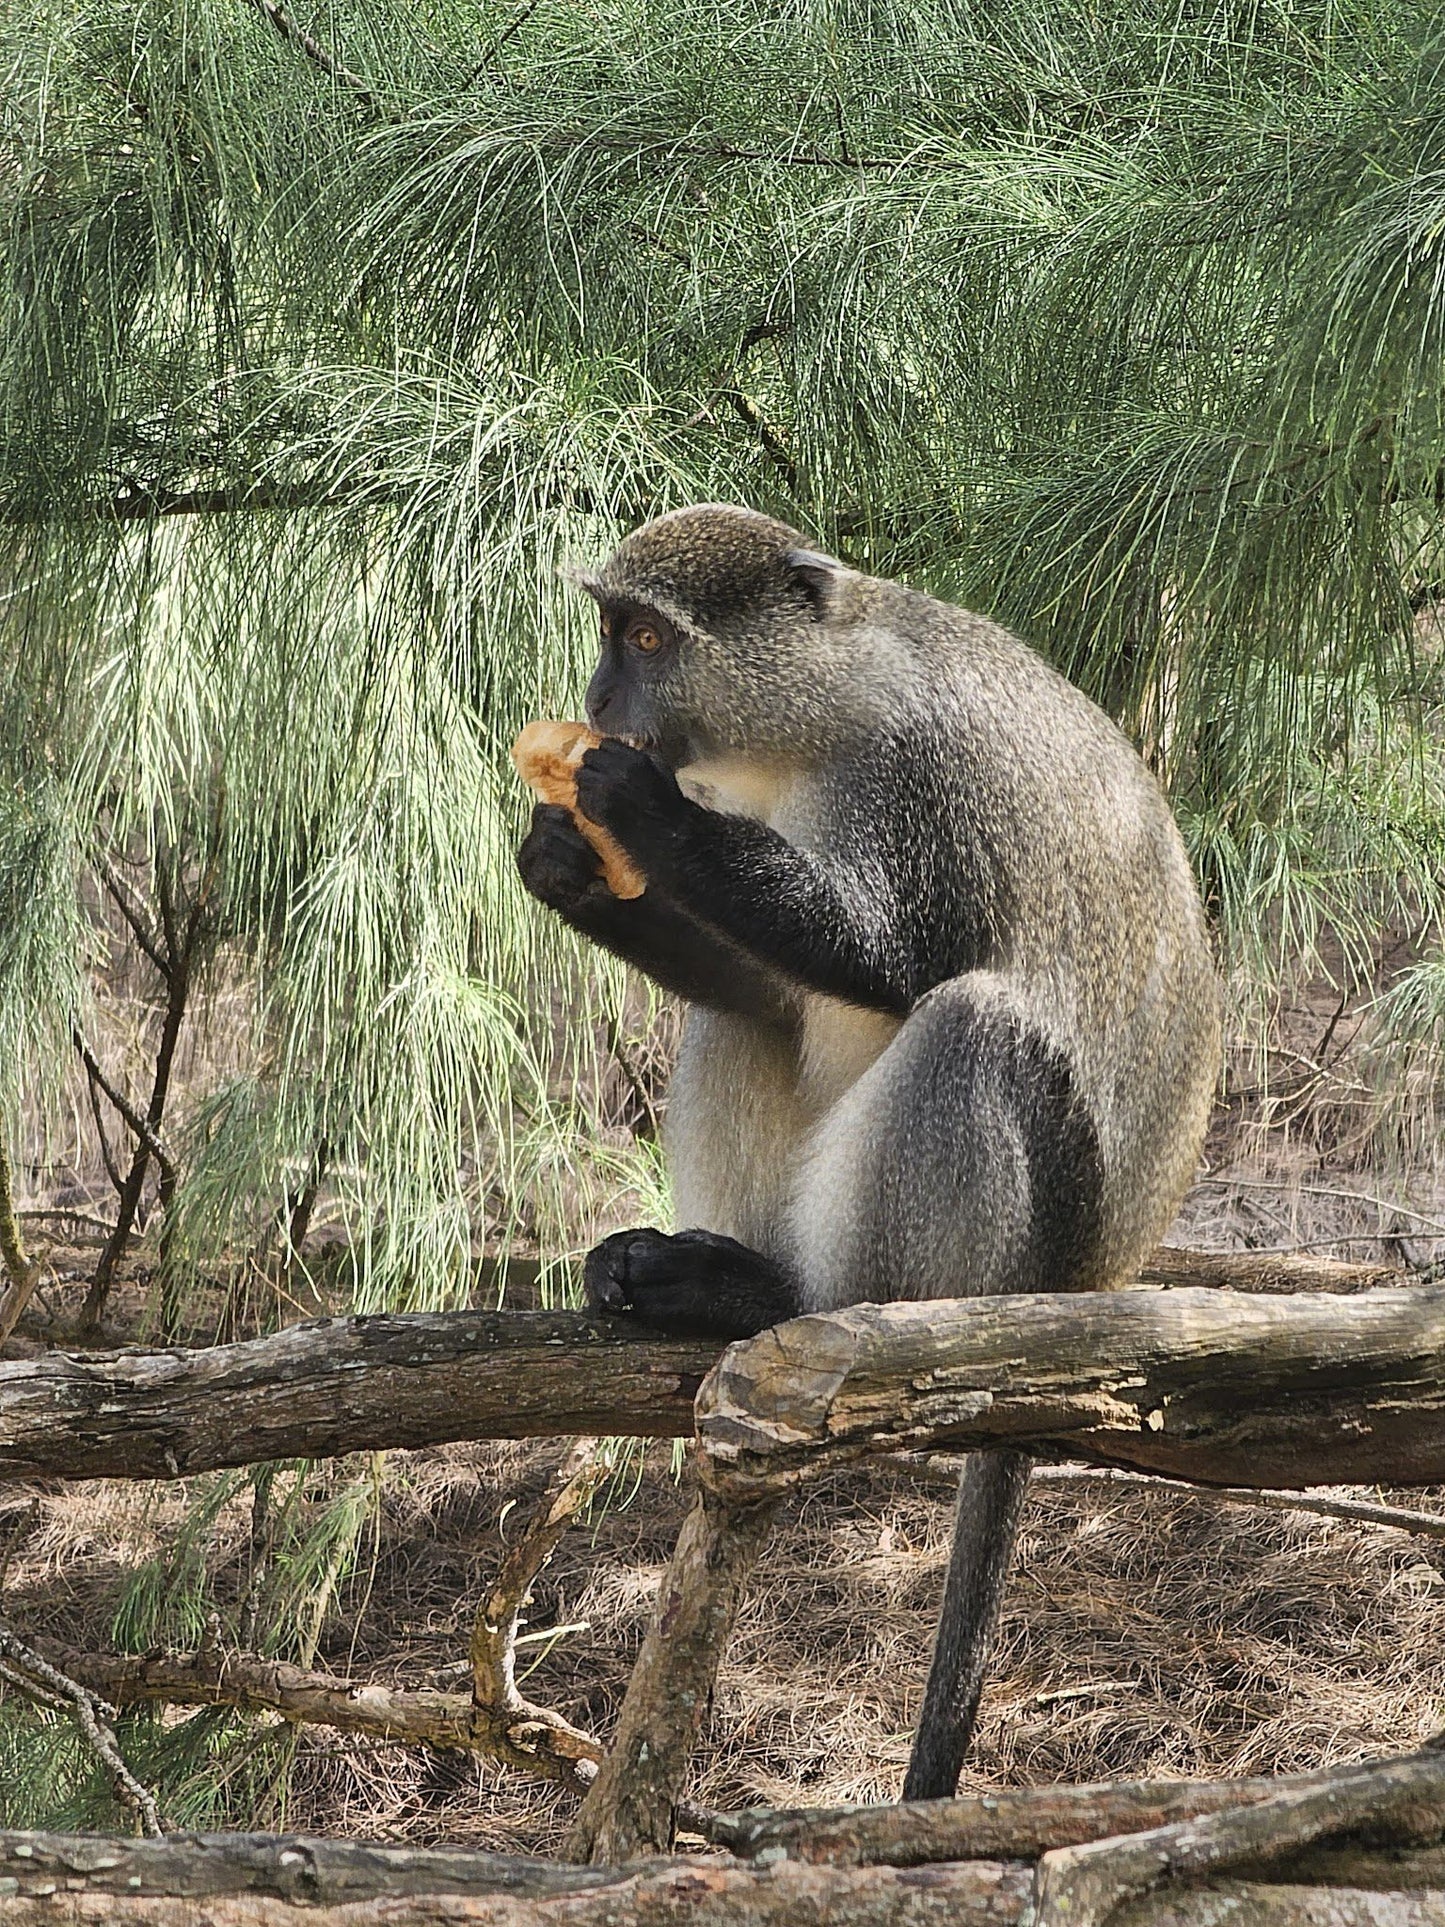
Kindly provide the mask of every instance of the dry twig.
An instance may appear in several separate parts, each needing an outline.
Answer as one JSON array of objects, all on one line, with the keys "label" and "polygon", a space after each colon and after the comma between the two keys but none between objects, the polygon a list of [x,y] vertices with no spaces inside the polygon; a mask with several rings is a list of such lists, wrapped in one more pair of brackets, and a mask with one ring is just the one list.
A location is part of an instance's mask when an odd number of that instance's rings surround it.
[{"label": "dry twig", "polygon": [[537,1575],[570,1525],[588,1504],[611,1468],[611,1455],[596,1438],[577,1439],[549,1481],[521,1537],[509,1549],[474,1622],[470,1650],[474,1708],[491,1733],[498,1758],[563,1781],[581,1793],[591,1784],[604,1750],[594,1738],[555,1713],[524,1698],[515,1683],[515,1653],[520,1623]]},{"label": "dry twig", "polygon": [[[1049,1484],[1083,1484],[1136,1488],[1182,1495],[1208,1502],[1289,1512],[1299,1511],[1356,1523],[1374,1524],[1421,1537],[1445,1541],[1445,1515],[1372,1501],[1333,1497],[1288,1489],[1206,1485],[1200,1482],[1108,1468],[1067,1465],[1039,1465],[1033,1470],[1032,1481]],[[903,1464],[917,1466],[925,1478],[955,1489],[964,1459],[958,1455],[901,1453],[896,1456]]]},{"label": "dry twig", "polygon": [[137,1815],[148,1835],[158,1838],[165,1834],[154,1797],[128,1767],[110,1722],[117,1710],[95,1692],[55,1666],[7,1628],[0,1626],[0,1677],[50,1710],[63,1710],[73,1717],[90,1747],[108,1770],[120,1800]]}]

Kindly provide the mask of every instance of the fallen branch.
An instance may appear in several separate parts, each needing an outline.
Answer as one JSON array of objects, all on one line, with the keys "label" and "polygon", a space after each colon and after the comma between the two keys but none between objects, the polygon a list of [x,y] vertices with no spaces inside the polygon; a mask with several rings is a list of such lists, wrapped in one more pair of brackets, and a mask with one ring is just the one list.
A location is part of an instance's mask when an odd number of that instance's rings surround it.
[{"label": "fallen branch", "polygon": [[1168,1826],[1226,1809],[1243,1807],[1319,1781],[1317,1773],[1291,1776],[1201,1781],[1149,1781],[1011,1788],[947,1799],[832,1808],[759,1809],[708,1815],[704,1838],[741,1858],[771,1860],[781,1856],[835,1866],[882,1864],[902,1867],[977,1858],[1034,1859],[1050,1850]]},{"label": "fallen branch", "polygon": [[[1445,1515],[1369,1501],[1280,1488],[1216,1486],[1196,1481],[1106,1467],[1040,1464],[1033,1469],[1033,1485],[1085,1484],[1107,1488],[1129,1488],[1189,1497],[1207,1503],[1305,1513],[1352,1522],[1378,1525],[1425,1538],[1445,1540]],[[955,1493],[965,1458],[953,1454],[898,1452],[894,1461],[915,1468],[923,1480]]]},{"label": "fallen branch", "polygon": [[1057,1294],[855,1307],[796,1319],[729,1349],[698,1395],[700,1470],[705,1481],[735,1504],[773,1497],[830,1466],[898,1448],[1046,1445],[1085,1460],[1248,1488],[1326,1483],[1435,1484],[1445,1480],[1445,1287],[1421,1287],[1349,1297],[1320,1294],[1273,1298],[1188,1290],[1081,1296]]},{"label": "fallen branch", "polygon": [[46,1708],[69,1714],[111,1778],[119,1800],[135,1814],[151,1837],[162,1837],[164,1832],[154,1797],[137,1778],[125,1760],[110,1722],[117,1710],[68,1673],[60,1669],[7,1628],[0,1625],[0,1679]]},{"label": "fallen branch", "polygon": [[597,1863],[621,1862],[671,1846],[684,1768],[697,1740],[726,1640],[741,1604],[745,1585],[764,1547],[777,1509],[774,1503],[734,1506],[703,1490],[685,1520],[640,1653],[633,1667],[615,1740],[580,1811],[564,1850],[568,1858]]},{"label": "fallen branch", "polygon": [[[1357,1483],[1403,1485],[1445,1481],[1445,1288],[1425,1286],[1342,1295],[1256,1296],[1192,1289],[868,1306],[793,1321],[731,1350],[702,1420],[714,1482],[772,1490],[834,1462],[878,1451],[1032,1443],[1079,1458],[1235,1486]],[[663,1338],[579,1313],[462,1312],[313,1321],[264,1338],[191,1351],[55,1353],[0,1365],[0,1478],[169,1478],[240,1464],[488,1438],[583,1435],[687,1436],[694,1428],[693,1397],[720,1350],[715,1342]]]},{"label": "fallen branch", "polygon": [[271,1713],[290,1724],[322,1726],[383,1741],[485,1756],[580,1791],[588,1778],[578,1767],[595,1762],[602,1751],[595,1741],[557,1716],[523,1702],[519,1709],[478,1705],[470,1695],[362,1683],[250,1654],[225,1653],[217,1649],[133,1656],[87,1653],[37,1640],[36,1648],[76,1680],[120,1707],[150,1702],[182,1706],[226,1706],[253,1713]]},{"label": "fallen branch", "polygon": [[555,1768],[554,1776],[581,1793],[591,1784],[604,1751],[598,1741],[557,1714],[526,1699],[515,1684],[515,1653],[521,1616],[530,1599],[533,1582],[566,1531],[610,1472],[612,1460],[596,1439],[578,1440],[552,1477],[521,1538],[508,1550],[496,1579],[475,1618],[470,1649],[474,1708],[487,1719],[507,1750],[498,1755],[537,1772],[543,1760]]},{"label": "fallen branch", "polygon": [[[381,1919],[396,1927],[753,1927],[1025,1927],[1035,1920],[1035,1852],[918,1864],[835,1864],[799,1857],[776,1840],[762,1865],[694,1858],[594,1868],[455,1849],[431,1850],[283,1835],[175,1835],[162,1842],[30,1833],[0,1833],[0,1883],[6,1927],[107,1927],[113,1922],[149,1927],[235,1927],[366,1927]],[[1223,1920],[1275,1927],[1437,1927],[1445,1918],[1438,1849],[1356,1847],[1289,1859],[1262,1875],[1256,1863],[1217,1885],[1209,1874],[1188,1890],[1141,1896],[1128,1905],[1119,1927],[1215,1927]],[[1144,1788],[1046,1788],[997,1796],[1018,1821],[1017,1838],[1055,1839],[1046,1815],[1068,1827],[1090,1810],[1098,1819],[1153,1812]],[[984,1800],[871,1810],[880,1825],[955,1806],[981,1811]],[[1409,1841],[1420,1834],[1423,1817],[1399,1802],[1381,1833]],[[1400,1786],[1412,1763],[1392,1761],[1384,1769]],[[1205,1793],[1206,1788],[1163,1788],[1160,1800]],[[1358,1802],[1338,1809],[1346,1825],[1358,1817]],[[1131,1809],[1106,1796],[1144,1795]],[[1233,1824],[1252,1811],[1234,1805],[1227,1816]],[[1240,1782],[1219,1792],[1252,1790],[1258,1782]],[[785,1814],[737,1819],[786,1821]],[[1306,1775],[1275,1789],[1300,1788]]]},{"label": "fallen branch", "polygon": [[[1356,1523],[1373,1524],[1421,1537],[1445,1541],[1445,1515],[1379,1503],[1276,1488],[1216,1487],[1196,1482],[1107,1468],[1072,1466],[1039,1466],[1033,1478],[1046,1484],[1081,1483],[1110,1487],[1129,1487],[1188,1496],[1206,1502],[1311,1514]],[[948,1478],[956,1486],[960,1461],[938,1458],[940,1468],[951,1465]]]},{"label": "fallen branch", "polygon": [[1164,1884],[1280,1860],[1323,1839],[1368,1829],[1372,1837],[1416,1843],[1438,1841],[1445,1832],[1445,1753],[1426,1752],[1407,1758],[1337,1769],[1299,1779],[1263,1800],[1139,1833],[1051,1850],[1040,1859],[1035,1882],[1035,1927],[1100,1927],[1124,1902]]},{"label": "fallen branch", "polygon": [[190,1351],[57,1353],[0,1365],[0,1477],[171,1479],[233,1465],[474,1439],[616,1434],[676,1436],[692,1432],[695,1391],[720,1352],[718,1343],[643,1337],[627,1327],[579,1313],[454,1313],[315,1320],[260,1339]]}]

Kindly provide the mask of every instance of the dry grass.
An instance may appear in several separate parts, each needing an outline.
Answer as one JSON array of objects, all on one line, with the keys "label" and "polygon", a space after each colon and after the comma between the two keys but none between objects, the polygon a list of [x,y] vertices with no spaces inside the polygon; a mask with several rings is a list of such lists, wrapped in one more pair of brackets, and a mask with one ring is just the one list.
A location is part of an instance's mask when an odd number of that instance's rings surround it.
[{"label": "dry grass", "polygon": [[[1409,1746],[1445,1725],[1445,1549],[1394,1532],[1297,1514],[1254,1513],[1177,1495],[1039,1488],[1030,1506],[1002,1630],[1001,1650],[967,1784],[975,1787],[1108,1777],[1286,1771]],[[950,1525],[948,1499],[901,1469],[882,1466],[822,1480],[791,1509],[764,1562],[728,1657],[694,1778],[694,1795],[715,1806],[895,1798],[926,1662]],[[410,1684],[455,1683],[470,1612],[498,1558],[507,1503],[537,1489],[556,1447],[458,1447],[397,1462],[373,1552],[345,1589],[317,1657],[340,1672]],[[567,1795],[483,1763],[351,1743],[315,1730],[298,1745],[285,1821],[308,1829],[539,1850],[555,1845],[572,1806]],[[538,1662],[526,1690],[597,1731],[608,1731],[686,1500],[656,1447],[634,1498],[572,1533],[540,1580],[531,1627],[589,1621]],[[105,1486],[42,1496],[36,1521],[11,1560],[8,1609],[18,1623],[76,1640],[102,1640],[120,1581],[180,1523],[182,1492]],[[238,1576],[247,1516],[238,1505],[221,1517],[213,1550],[220,1574]]]}]

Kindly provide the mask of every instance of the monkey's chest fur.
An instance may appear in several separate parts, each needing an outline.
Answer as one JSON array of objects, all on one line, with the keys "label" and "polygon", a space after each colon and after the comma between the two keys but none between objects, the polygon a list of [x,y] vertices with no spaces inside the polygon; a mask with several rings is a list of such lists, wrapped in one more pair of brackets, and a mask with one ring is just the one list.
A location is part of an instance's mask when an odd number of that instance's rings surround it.
[{"label": "monkey's chest fur", "polygon": [[[866,1010],[814,991],[797,991],[798,1027],[787,1048],[779,1049],[773,1064],[773,1078],[791,1085],[801,1121],[812,1122],[829,1110],[880,1057],[901,1029],[901,1020],[883,1012]],[[819,833],[818,808],[806,778],[786,768],[738,756],[720,756],[693,763],[678,773],[683,791],[705,807],[763,821],[799,847],[809,848]]]}]

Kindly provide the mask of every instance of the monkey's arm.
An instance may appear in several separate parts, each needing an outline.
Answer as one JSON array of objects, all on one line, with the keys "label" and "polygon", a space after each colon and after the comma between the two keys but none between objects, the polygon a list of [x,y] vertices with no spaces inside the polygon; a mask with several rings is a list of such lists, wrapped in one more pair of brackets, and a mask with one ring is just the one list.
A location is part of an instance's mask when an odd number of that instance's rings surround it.
[{"label": "monkey's arm", "polygon": [[905,946],[896,941],[897,919],[863,887],[847,892],[819,859],[755,820],[706,809],[684,796],[671,772],[649,756],[610,739],[586,754],[578,773],[578,799],[584,814],[608,829],[656,887],[692,918],[716,929],[759,964],[805,987],[859,1005],[904,1016],[929,984],[918,981]]},{"label": "monkey's arm", "polygon": [[602,880],[599,858],[564,807],[539,804],[534,811],[532,829],[518,852],[518,866],[527,888],[580,932],[686,1000],[747,1017],[783,1024],[792,1018],[780,983],[739,949],[702,926],[652,890],[630,901],[615,897]]}]

